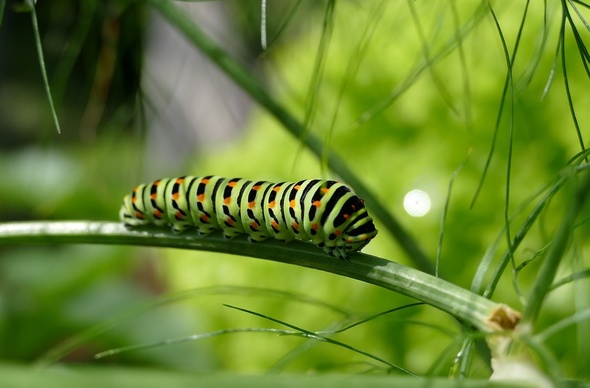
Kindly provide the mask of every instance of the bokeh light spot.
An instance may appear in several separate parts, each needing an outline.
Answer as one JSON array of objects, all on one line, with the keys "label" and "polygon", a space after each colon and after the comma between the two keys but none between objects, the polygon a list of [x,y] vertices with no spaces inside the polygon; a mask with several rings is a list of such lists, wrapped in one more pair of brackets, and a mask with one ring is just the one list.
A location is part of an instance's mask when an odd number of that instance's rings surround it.
[{"label": "bokeh light spot", "polygon": [[404,200],[404,208],[409,215],[413,217],[421,217],[428,213],[431,207],[431,202],[430,198],[427,193],[421,190],[416,189],[409,192],[405,195]]}]

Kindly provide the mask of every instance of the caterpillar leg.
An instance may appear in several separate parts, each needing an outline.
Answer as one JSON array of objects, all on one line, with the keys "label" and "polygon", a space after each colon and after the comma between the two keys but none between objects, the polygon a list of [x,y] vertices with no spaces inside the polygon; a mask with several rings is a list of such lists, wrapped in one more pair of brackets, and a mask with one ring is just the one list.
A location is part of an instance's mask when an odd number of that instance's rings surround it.
[{"label": "caterpillar leg", "polygon": [[330,246],[323,244],[325,243],[321,243],[316,245],[323,250],[323,251],[329,255],[337,258],[341,260],[344,260],[349,261],[348,256],[350,252],[349,248],[345,246]]}]

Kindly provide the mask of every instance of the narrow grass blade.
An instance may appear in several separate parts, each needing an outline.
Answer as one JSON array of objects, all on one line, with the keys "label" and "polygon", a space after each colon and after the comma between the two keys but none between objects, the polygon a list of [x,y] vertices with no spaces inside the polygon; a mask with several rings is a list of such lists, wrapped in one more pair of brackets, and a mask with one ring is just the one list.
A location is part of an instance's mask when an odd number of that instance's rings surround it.
[{"label": "narrow grass blade", "polygon": [[579,183],[576,186],[574,194],[570,204],[552,241],[547,254],[543,261],[542,266],[537,276],[529,297],[528,302],[523,315],[523,324],[532,324],[536,321],[544,301],[549,291],[554,280],[557,269],[564,255],[576,223],[575,222],[582,208],[588,200],[590,196],[590,172],[586,171],[581,175]]},{"label": "narrow grass blade", "polygon": [[37,19],[35,8],[35,4],[31,0],[27,0],[31,6],[31,17],[33,30],[40,68],[46,92],[53,120],[58,134],[61,134],[61,131],[58,117],[55,108],[47,75],[43,52]]}]

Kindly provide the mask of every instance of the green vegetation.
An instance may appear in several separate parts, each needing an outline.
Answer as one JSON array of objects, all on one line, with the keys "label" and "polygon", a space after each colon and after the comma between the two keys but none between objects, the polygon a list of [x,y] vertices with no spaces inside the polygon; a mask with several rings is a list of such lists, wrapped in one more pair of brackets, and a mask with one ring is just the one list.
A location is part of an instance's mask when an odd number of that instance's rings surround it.
[{"label": "green vegetation", "polygon": [[[181,384],[198,372],[214,372],[211,384],[235,385],[246,374],[275,374],[279,385],[313,371],[323,385],[340,384],[340,376],[358,384],[404,383],[432,378],[436,386],[460,379],[467,385],[482,385],[490,377],[506,379],[523,378],[533,385],[589,380],[590,332],[589,192],[590,178],[585,143],[590,121],[587,2],[505,3],[357,1],[206,2],[66,0],[33,4],[29,0],[14,8],[0,1],[0,175],[0,363],[4,380],[16,384],[33,368],[53,380],[61,368],[77,375],[139,380],[148,367],[154,378]],[[226,241],[217,233],[202,239],[157,228],[128,232],[116,219],[122,197],[141,181],[186,174],[234,176],[275,181],[331,176],[347,182],[364,200],[381,233],[360,254],[343,263],[306,243],[249,243],[244,237]],[[414,188],[428,192],[433,206],[423,217],[412,217],[403,210],[404,195]]]}]

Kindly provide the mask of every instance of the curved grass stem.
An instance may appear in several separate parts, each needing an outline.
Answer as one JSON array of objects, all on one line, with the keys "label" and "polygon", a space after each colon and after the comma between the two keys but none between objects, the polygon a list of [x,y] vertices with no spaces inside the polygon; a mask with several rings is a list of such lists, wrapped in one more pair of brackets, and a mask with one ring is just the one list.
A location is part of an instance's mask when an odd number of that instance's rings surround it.
[{"label": "curved grass stem", "polygon": [[250,243],[244,236],[228,240],[218,234],[202,237],[195,237],[189,233],[177,234],[170,230],[154,227],[137,230],[128,230],[122,224],[113,222],[65,221],[63,222],[17,222],[0,224],[0,245],[14,244],[53,243],[113,244],[140,245],[201,250],[253,257],[312,268],[359,280],[379,286],[416,299],[448,313],[485,333],[495,333],[512,330],[519,320],[519,313],[506,306],[492,301],[446,281],[423,272],[379,257],[358,253],[351,256],[349,261],[342,261],[328,256],[312,244],[296,241],[287,244],[274,240],[258,244]]}]

